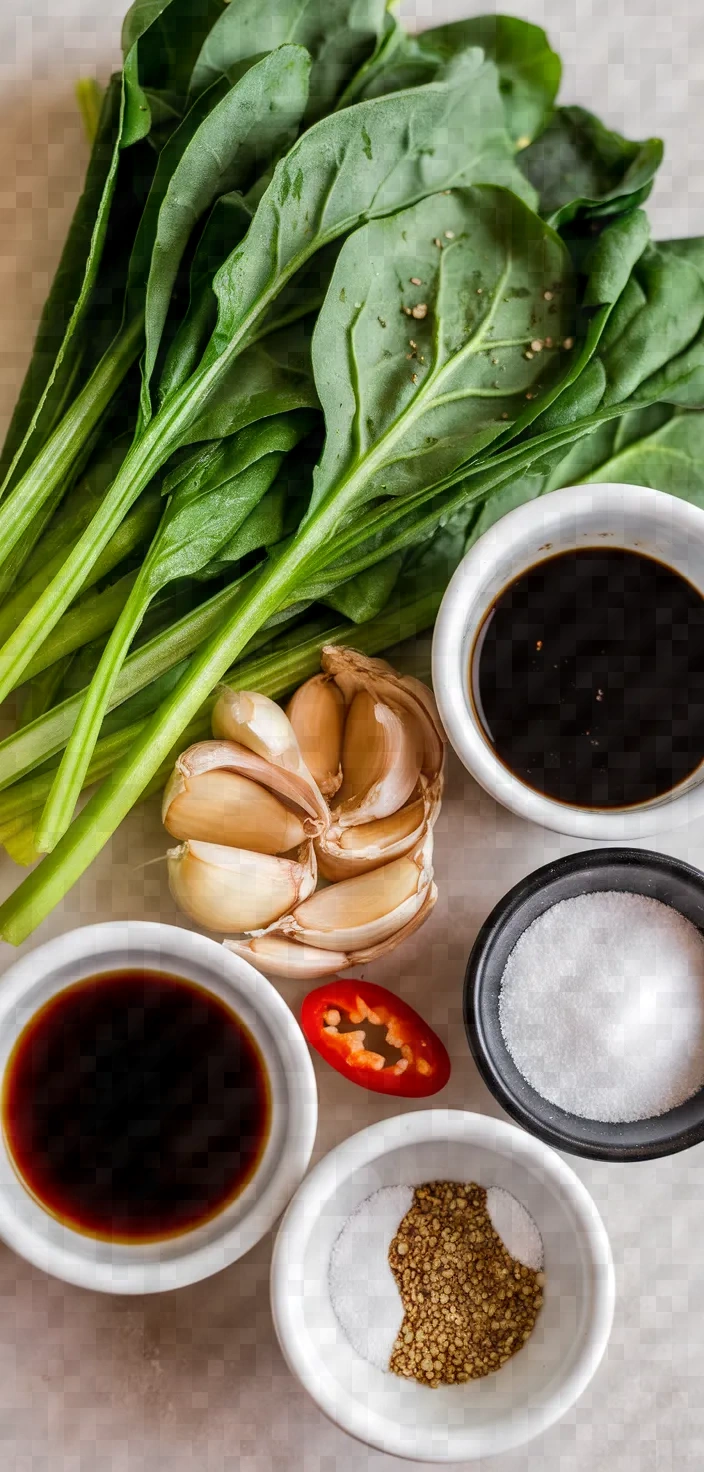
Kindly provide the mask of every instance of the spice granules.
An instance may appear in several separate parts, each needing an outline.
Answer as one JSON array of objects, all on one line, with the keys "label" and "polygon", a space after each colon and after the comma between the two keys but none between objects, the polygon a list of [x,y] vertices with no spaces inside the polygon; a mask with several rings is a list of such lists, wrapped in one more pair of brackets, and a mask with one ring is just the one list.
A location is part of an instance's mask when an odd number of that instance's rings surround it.
[{"label": "spice granules", "polygon": [[391,1371],[434,1387],[479,1378],[499,1369],[529,1339],[542,1303],[543,1275],[515,1261],[492,1226],[486,1204],[486,1189],[474,1183],[432,1182],[415,1188],[413,1204],[401,1223],[389,1250],[389,1263],[403,1300],[404,1318],[390,1360]]}]

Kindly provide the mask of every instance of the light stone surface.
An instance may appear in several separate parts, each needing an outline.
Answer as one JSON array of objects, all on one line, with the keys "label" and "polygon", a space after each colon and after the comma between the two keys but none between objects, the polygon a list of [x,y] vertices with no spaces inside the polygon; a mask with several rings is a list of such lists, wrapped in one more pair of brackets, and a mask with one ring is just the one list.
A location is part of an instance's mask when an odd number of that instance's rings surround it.
[{"label": "light stone surface", "polygon": [[[189,1290],[142,1300],[104,1298],[51,1281],[0,1246],[0,1463],[3,1472],[368,1472],[391,1472],[402,1464],[358,1445],[326,1421],[290,1376],[277,1349],[268,1307],[269,1240],[230,1270]],[[486,1472],[691,1472],[704,1466],[704,1152],[704,1145],[671,1160],[624,1167],[573,1161],[599,1206],[612,1240],[619,1293],[609,1353],[589,1390],[559,1425],[529,1448],[485,1463]],[[86,152],[71,92],[80,74],[106,75],[116,58],[123,0],[0,0],[0,424],[9,414],[85,166]],[[699,0],[517,0],[502,7],[546,24],[565,61],[563,99],[587,105],[634,138],[664,134],[668,157],[650,208],[659,236],[704,232],[704,11]],[[502,812],[451,759],[447,799],[437,830],[437,874],[441,899],[428,925],[407,949],[375,966],[374,980],[400,988],[447,1040],[455,1070],[442,1104],[498,1113],[468,1055],[461,1019],[461,987],[466,956],[482,920],[506,889],[535,867],[579,846]],[[162,865],[144,866],[165,848],[155,803],[132,815],[61,909],[36,934],[41,941],[70,926],[115,916],[178,921]],[[396,1105],[354,1088],[317,1062],[321,1107],[318,1155],[361,1127],[393,1112]],[[704,832],[683,829],[662,837],[660,848],[696,864],[704,864]],[[470,8],[470,0],[416,1],[418,25],[457,17]],[[3,894],[17,882],[18,871],[6,859],[0,873]],[[295,1010],[305,988],[282,988]],[[13,959],[5,947],[0,967]]]}]

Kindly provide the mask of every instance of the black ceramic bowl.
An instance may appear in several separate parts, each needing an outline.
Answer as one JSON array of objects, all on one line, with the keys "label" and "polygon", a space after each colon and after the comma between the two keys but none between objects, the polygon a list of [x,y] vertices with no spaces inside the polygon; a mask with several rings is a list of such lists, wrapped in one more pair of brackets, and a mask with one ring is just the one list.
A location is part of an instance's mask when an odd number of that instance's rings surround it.
[{"label": "black ceramic bowl", "polygon": [[536,870],[514,887],[498,904],[483,925],[470,956],[465,977],[464,1016],[470,1048],[484,1081],[507,1113],[531,1133],[559,1150],[591,1158],[618,1161],[643,1160],[674,1154],[704,1140],[704,1087],[684,1104],[660,1116],[632,1123],[616,1124],[582,1119],[550,1103],[532,1088],[517,1069],[505,1045],[499,1023],[499,994],[502,975],[510,952],[527,926],[555,903],[588,892],[608,890],[630,891],[653,898],[672,906],[704,932],[704,875],[689,865],[659,853],[615,848],[576,853]]}]

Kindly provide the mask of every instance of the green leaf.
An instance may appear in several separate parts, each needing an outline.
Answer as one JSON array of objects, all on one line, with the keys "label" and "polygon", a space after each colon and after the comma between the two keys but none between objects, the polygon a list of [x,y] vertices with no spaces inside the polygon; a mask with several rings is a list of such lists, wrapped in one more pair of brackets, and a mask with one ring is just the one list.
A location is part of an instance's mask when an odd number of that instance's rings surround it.
[{"label": "green leaf", "polygon": [[330,607],[356,623],[361,624],[378,615],[387,605],[391,594],[399,578],[403,565],[403,555],[394,554],[338,586],[334,592],[325,595],[323,601]]},{"label": "green leaf", "polygon": [[283,0],[237,0],[229,4],[206,38],[193,71],[190,91],[196,96],[222,75],[229,76],[238,64],[290,42],[305,47],[313,62],[308,113],[309,120],[316,120],[329,110],[351,76],[372,52],[383,29],[385,14],[384,0],[298,0],[288,4]]},{"label": "green leaf", "polygon": [[580,215],[590,217],[612,214],[640,205],[649,195],[655,174],[662,161],[663,147],[660,139],[632,142],[605,127],[596,117],[580,107],[559,107],[543,133],[521,156],[521,167],[539,194],[541,211],[557,229]]},{"label": "green leaf", "polygon": [[704,320],[704,282],[695,267],[686,259],[668,255],[651,245],[634,268],[633,289],[626,301],[616,309],[603,340],[601,355],[608,380],[603,402],[607,406],[624,401],[646,384],[645,397],[665,396],[653,387],[653,375],[679,357],[697,337]]},{"label": "green leaf", "polygon": [[418,89],[369,102],[328,117],[304,134],[278,166],[245,238],[217,274],[214,284],[219,303],[218,322],[205,363],[228,351],[256,329],[262,317],[293,275],[318,251],[368,218],[379,218],[438,191],[460,184],[486,181],[507,185],[523,195],[530,193],[516,167],[504,128],[494,69],[477,54],[449,69],[447,79]]},{"label": "green leaf", "polygon": [[260,500],[251,510],[236,533],[219,549],[217,557],[210,562],[205,570],[210,577],[226,570],[230,564],[238,562],[252,552],[269,547],[280,541],[284,534],[285,524],[287,484],[276,479]]},{"label": "green leaf", "polygon": [[585,478],[590,483],[622,482],[647,486],[669,493],[704,507],[704,414],[685,414],[674,417],[651,434],[633,441],[590,470]]},{"label": "green leaf", "polygon": [[514,17],[486,15],[468,18],[427,30],[412,36],[406,34],[400,22],[396,20],[394,31],[386,36],[385,44],[375,61],[349,90],[346,100],[353,101],[374,97],[431,81],[440,67],[459,53],[478,46],[497,68],[508,130],[515,143],[523,149],[543,130],[551,113],[561,78],[561,63],[541,28]]},{"label": "green leaf", "polygon": [[97,275],[117,172],[121,101],[120,79],[113,78],[106,92],[83,191],[76,209],[53,283],[41,317],[30,363],[9,428],[0,461],[0,476],[4,492],[18,480],[46,440],[75,384],[80,368],[82,349],[77,343],[73,353],[69,352]]},{"label": "green leaf", "polygon": [[134,0],[123,22],[122,42],[126,96],[125,119],[125,147],[148,135],[151,123],[149,95],[151,90],[172,92],[185,97],[192,68],[204,39],[223,11],[225,0]]},{"label": "green leaf", "polygon": [[217,300],[212,289],[212,279],[223,262],[245,235],[251,223],[252,212],[239,192],[232,191],[218,198],[211,210],[195,249],[190,275],[188,308],[169,348],[159,380],[158,401],[160,405],[187,380],[197,367],[214,329],[217,317]]},{"label": "green leaf", "polygon": [[318,407],[318,399],[313,378],[310,358],[311,324],[296,322],[290,327],[270,335],[246,349],[241,356],[222,363],[214,386],[201,405],[194,399],[192,416],[182,429],[178,439],[179,446],[186,446],[200,441],[223,438],[255,422],[276,414]]},{"label": "green leaf", "polygon": [[[313,338],[313,367],[326,419],[327,436],[309,514],[344,488],[357,507],[372,496],[405,494],[438,482],[469,460],[504,430],[506,419],[515,420],[525,402],[563,372],[561,343],[573,324],[574,296],[569,257],[560,239],[520,201],[506,191],[482,186],[433,198],[389,219],[369,224],[350,238],[341,252]],[[532,354],[530,341],[551,337],[555,346]],[[409,314],[420,307],[424,309],[420,321]],[[335,376],[328,371],[331,361],[339,365]]]},{"label": "green leaf", "polygon": [[206,466],[199,464],[192,475],[183,475],[171,495],[160,526],[140,573],[140,591],[151,597],[168,582],[197,573],[229,543],[272,484],[284,457],[312,427],[313,416],[305,413],[278,416],[256,423],[219,445]]},{"label": "green leaf", "polygon": [[148,389],[178,272],[187,244],[197,223],[218,196],[244,188],[294,139],[307,101],[310,58],[301,47],[282,47],[251,68],[235,87],[216,85],[197,101],[160,155],[158,167],[135,243],[130,274],[130,291],[136,298],[132,310],[138,310],[145,292],[145,340],[142,413],[149,417],[150,405]]}]

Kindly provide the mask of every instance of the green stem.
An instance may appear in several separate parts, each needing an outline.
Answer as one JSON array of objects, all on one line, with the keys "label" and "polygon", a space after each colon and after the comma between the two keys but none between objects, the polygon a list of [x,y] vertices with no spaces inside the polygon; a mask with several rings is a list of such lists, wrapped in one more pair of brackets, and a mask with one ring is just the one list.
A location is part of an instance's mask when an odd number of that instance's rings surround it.
[{"label": "green stem", "polygon": [[[116,682],[110,703],[111,710],[144,689],[190,654],[221,626],[241,597],[245,581],[240,581],[223,590],[198,608],[190,612],[165,634],[161,633],[128,657]],[[62,749],[68,740],[86,694],[84,688],[50,711],[38,721],[0,742],[0,791],[4,789]]]},{"label": "green stem", "polygon": [[75,84],[75,93],[82,119],[87,141],[92,146],[96,138],[102,105],[103,97],[103,90],[95,78],[81,78]]},{"label": "green stem", "polygon": [[30,680],[63,658],[114,628],[128,602],[138,574],[132,571],[98,593],[94,591],[81,598],[64,616],[46,639],[35,657],[25,671],[23,680]]},{"label": "green stem", "polygon": [[151,589],[148,577],[132,574],[120,582],[129,585],[122,599],[122,607],[99,664],[66,747],[37,828],[36,847],[39,853],[51,851],[70,824],[78,798],[83,787],[117,675],[125,662],[131,644],[151,600]]},{"label": "green stem", "polygon": [[[163,508],[163,502],[158,489],[145,493],[122,523],[87,576],[82,589],[83,594],[109,573],[155,531]],[[74,540],[54,553],[36,573],[13,594],[0,610],[0,643],[8,638],[63,566],[72,547],[78,539],[78,534]],[[62,626],[63,619],[55,629],[57,635]],[[30,678],[29,673],[25,670],[24,678]],[[70,619],[73,610],[64,616]]]},{"label": "green stem", "polygon": [[31,465],[0,506],[0,565],[5,562],[11,551],[33,520],[38,511],[70,473],[89,435],[98,423],[140,351],[143,338],[143,318],[139,316],[120,332]]}]

